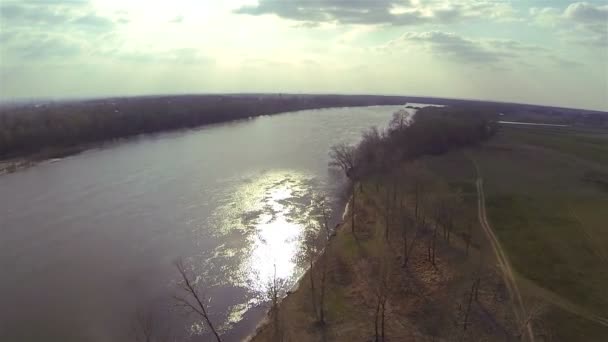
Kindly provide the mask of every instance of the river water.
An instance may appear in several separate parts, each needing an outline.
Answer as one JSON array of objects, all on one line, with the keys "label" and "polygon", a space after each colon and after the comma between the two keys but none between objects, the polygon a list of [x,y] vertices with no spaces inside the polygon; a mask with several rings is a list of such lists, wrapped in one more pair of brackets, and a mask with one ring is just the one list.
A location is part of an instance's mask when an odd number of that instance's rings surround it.
[{"label": "river water", "polygon": [[364,129],[374,125],[384,127],[399,105],[300,111],[205,127],[199,129],[138,137],[0,177],[0,341],[130,341],[143,318],[149,319],[156,333],[181,339],[207,340],[207,333],[199,331],[195,318],[174,305],[173,295],[180,294],[176,284],[178,275],[172,263],[180,257],[203,290],[213,319],[228,341],[240,340],[252,332],[263,316],[267,306],[262,298],[266,282],[275,274],[293,284],[302,272],[297,257],[304,230],[315,228],[318,216],[317,198],[327,195],[335,223],[343,203],[339,198],[342,176],[328,168],[328,151],[331,145],[341,142],[356,142]]}]

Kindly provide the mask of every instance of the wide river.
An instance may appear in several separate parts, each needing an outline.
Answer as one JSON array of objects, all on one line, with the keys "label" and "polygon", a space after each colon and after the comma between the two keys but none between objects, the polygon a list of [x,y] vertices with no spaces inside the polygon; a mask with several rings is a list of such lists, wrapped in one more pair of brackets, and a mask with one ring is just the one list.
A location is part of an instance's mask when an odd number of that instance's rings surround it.
[{"label": "wide river", "polygon": [[341,214],[340,190],[344,181],[340,174],[328,168],[328,152],[331,145],[342,142],[356,142],[364,129],[376,125],[384,128],[399,105],[300,111],[205,127],[198,129],[138,137],[0,177],[0,341],[131,341],[143,318],[149,319],[155,331],[182,339],[207,340],[198,329],[194,318],[175,305],[173,295],[180,294],[176,282],[179,276],[172,262],[181,258],[204,292],[212,318],[222,330],[227,341],[241,340],[253,331],[264,315],[267,305],[263,298],[265,285],[274,273],[293,284],[303,271],[296,260],[304,230],[318,223],[317,197],[328,195],[334,224]]}]

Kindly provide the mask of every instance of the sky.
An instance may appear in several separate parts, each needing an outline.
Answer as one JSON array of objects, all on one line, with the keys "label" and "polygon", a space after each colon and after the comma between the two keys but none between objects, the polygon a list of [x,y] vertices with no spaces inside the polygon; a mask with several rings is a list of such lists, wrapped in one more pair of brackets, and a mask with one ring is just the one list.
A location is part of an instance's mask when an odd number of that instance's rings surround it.
[{"label": "sky", "polygon": [[0,0],[0,98],[6,100],[25,98],[68,98],[154,94],[266,92],[277,93],[330,93],[411,95],[495,100],[608,110],[608,0],[583,2],[538,0],[534,1],[461,0],[457,1],[389,0],[104,0]]}]

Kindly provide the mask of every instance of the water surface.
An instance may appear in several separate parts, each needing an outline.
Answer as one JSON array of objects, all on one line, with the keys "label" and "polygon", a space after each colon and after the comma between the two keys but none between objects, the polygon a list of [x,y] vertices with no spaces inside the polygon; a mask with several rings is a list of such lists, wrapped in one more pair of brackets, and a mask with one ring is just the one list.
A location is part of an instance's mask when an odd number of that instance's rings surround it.
[{"label": "water surface", "polygon": [[192,318],[173,306],[171,296],[176,293],[177,273],[171,263],[181,257],[205,293],[213,318],[225,333],[226,340],[239,340],[251,332],[264,314],[266,307],[260,296],[267,281],[274,273],[293,282],[301,273],[297,258],[304,229],[315,229],[318,217],[316,197],[327,194],[334,211],[342,204],[338,199],[341,176],[328,170],[328,150],[333,143],[358,141],[362,130],[373,125],[385,126],[399,105],[302,111],[204,127],[199,129],[140,137],[0,177],[0,307],[0,341],[44,340],[63,341],[128,341],[139,312],[154,317],[156,324],[182,338],[200,333]]}]

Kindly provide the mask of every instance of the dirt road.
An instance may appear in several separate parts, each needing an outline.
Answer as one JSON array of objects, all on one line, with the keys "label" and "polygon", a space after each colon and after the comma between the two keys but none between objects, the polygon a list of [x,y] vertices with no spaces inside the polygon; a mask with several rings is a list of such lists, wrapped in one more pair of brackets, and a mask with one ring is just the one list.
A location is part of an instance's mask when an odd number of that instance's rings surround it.
[{"label": "dirt road", "polygon": [[533,330],[522,299],[521,293],[514,278],[514,274],[509,261],[495,234],[492,229],[487,218],[485,204],[485,196],[483,188],[483,181],[480,175],[479,168],[475,160],[471,158],[474,164],[477,174],[476,184],[478,201],[478,218],[481,226],[487,236],[493,251],[496,256],[497,260],[502,271],[505,283],[515,306],[514,310],[517,321],[522,324],[522,328],[526,331],[529,341],[535,342]]}]

